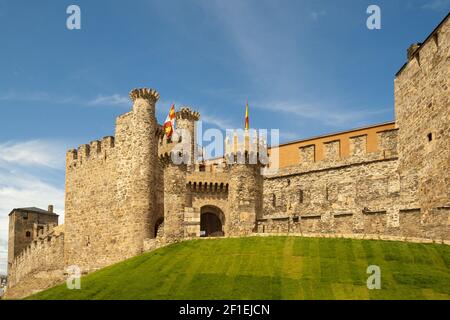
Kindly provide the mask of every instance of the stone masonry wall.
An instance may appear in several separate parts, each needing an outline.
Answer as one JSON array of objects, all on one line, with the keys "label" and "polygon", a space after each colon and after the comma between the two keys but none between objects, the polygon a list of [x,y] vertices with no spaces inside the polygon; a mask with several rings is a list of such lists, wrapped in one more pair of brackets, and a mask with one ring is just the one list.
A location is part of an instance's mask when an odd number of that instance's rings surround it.
[{"label": "stone masonry wall", "polygon": [[107,137],[101,141],[95,141],[68,152],[66,168],[66,190],[65,213],[66,235],[64,260],[66,265],[77,265],[84,271],[99,268],[135,255],[143,251],[144,240],[155,235],[153,228],[158,217],[162,216],[162,199],[156,200],[156,183],[162,179],[161,172],[157,158],[157,134],[158,126],[154,115],[156,102],[159,96],[155,91],[148,89],[138,89],[131,92],[131,97],[134,102],[133,110],[117,118],[115,138]]},{"label": "stone masonry wall", "polygon": [[[54,232],[52,228],[51,230],[46,230],[46,234],[40,234],[38,239],[36,239],[15,258],[11,266],[8,281],[8,286],[12,288],[16,286],[20,282],[34,274],[40,273],[40,277],[53,278],[61,279],[64,273],[64,233],[60,232]],[[8,294],[10,298],[14,296],[14,290]]]},{"label": "stone masonry wall", "polygon": [[66,170],[65,215],[66,237],[64,262],[68,265],[77,264],[83,269],[97,268],[117,259],[109,249],[114,241],[118,241],[117,237],[119,230],[116,223],[117,215],[117,190],[116,186],[117,178],[117,153],[114,137],[105,137],[101,142],[95,141],[88,145],[83,145],[77,150],[69,151],[67,155]]},{"label": "stone masonry wall", "polygon": [[[444,212],[450,208],[450,67],[450,15],[437,28],[424,43],[410,50],[409,60],[397,74],[395,80],[395,109],[399,134],[399,169],[400,175],[416,181],[411,183],[412,191],[411,197],[417,201],[424,215],[422,222],[438,225],[438,221],[445,221],[446,216]],[[444,223],[442,227],[449,229],[449,225]]]}]

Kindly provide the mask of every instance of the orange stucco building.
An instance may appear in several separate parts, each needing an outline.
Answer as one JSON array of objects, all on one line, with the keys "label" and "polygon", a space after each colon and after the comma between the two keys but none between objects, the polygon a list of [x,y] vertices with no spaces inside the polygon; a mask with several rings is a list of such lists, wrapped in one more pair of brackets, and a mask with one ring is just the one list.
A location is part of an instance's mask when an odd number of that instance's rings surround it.
[{"label": "orange stucco building", "polygon": [[377,133],[383,131],[395,129],[395,122],[387,122],[360,128],[329,134],[284,143],[279,145],[279,166],[280,168],[298,165],[301,162],[300,157],[300,148],[313,145],[315,146],[315,161],[321,161],[324,157],[324,144],[335,141],[339,141],[340,149],[340,157],[343,158],[350,156],[349,144],[350,138],[367,135],[367,152],[373,152],[377,151]]}]

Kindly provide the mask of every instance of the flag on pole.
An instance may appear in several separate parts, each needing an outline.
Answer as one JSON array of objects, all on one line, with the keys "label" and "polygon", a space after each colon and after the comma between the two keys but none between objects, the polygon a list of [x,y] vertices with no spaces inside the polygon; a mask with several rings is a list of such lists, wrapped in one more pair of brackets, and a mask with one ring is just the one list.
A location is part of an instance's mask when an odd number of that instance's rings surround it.
[{"label": "flag on pole", "polygon": [[165,134],[166,134],[167,138],[170,138],[172,135],[175,129],[175,117],[176,119],[175,111],[175,107],[173,103],[165,122],[163,126]]},{"label": "flag on pole", "polygon": [[248,102],[247,100],[246,105],[245,121],[245,129],[248,130],[249,128],[249,122],[248,107]]}]

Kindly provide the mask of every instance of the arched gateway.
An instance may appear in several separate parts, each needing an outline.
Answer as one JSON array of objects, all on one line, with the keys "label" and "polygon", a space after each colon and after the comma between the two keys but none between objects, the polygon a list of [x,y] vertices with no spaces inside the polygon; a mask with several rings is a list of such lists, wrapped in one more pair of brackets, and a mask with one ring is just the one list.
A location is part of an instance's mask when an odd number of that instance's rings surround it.
[{"label": "arched gateway", "polygon": [[225,222],[225,218],[224,214],[220,208],[210,205],[201,207],[200,226],[200,235],[203,237],[213,237],[224,236],[223,226]]}]

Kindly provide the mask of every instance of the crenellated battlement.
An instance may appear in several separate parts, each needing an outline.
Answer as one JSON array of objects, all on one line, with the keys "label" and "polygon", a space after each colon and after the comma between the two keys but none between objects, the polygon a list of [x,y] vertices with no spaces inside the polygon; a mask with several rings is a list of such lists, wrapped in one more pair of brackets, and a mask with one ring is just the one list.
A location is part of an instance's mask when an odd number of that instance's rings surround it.
[{"label": "crenellated battlement", "polygon": [[226,137],[225,142],[225,156],[224,156],[226,163],[230,165],[239,164],[247,164],[260,165],[264,166],[268,164],[268,155],[267,142],[262,138],[257,136],[257,130],[237,130],[230,140],[230,137]]},{"label": "crenellated battlement", "polygon": [[192,192],[217,193],[228,193],[229,185],[228,183],[220,182],[211,182],[199,181],[201,182],[193,181],[195,182],[189,181],[187,184],[188,189]]},{"label": "crenellated battlement", "polygon": [[81,165],[85,163],[91,159],[101,159],[106,160],[114,152],[115,142],[115,138],[111,136],[105,136],[101,141],[97,140],[92,141],[88,144],[79,145],[78,149],[72,149],[66,152],[66,163],[67,167],[73,168]]},{"label": "crenellated battlement", "polygon": [[131,100],[134,102],[138,99],[140,98],[148,100],[154,103],[158,101],[160,97],[159,93],[154,89],[148,88],[139,88],[131,91],[129,95]]},{"label": "crenellated battlement", "polygon": [[176,118],[177,120],[182,119],[192,121],[198,121],[200,118],[200,114],[198,111],[194,111],[194,110],[187,106],[182,106],[178,112],[176,112]]},{"label": "crenellated battlement", "polygon": [[64,233],[61,228],[54,226],[48,226],[39,232],[39,237],[35,240],[17,256],[14,259],[12,264],[9,268],[9,273],[8,286],[13,287],[27,276],[35,274],[38,272],[45,272],[50,279],[52,271],[58,271],[62,276],[64,265],[63,253],[64,249]]}]

